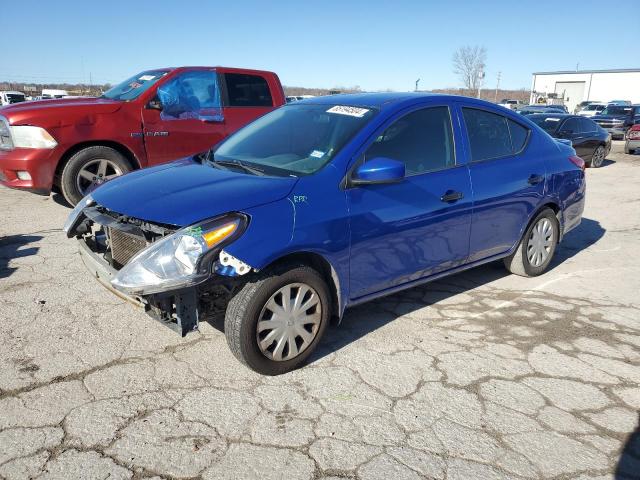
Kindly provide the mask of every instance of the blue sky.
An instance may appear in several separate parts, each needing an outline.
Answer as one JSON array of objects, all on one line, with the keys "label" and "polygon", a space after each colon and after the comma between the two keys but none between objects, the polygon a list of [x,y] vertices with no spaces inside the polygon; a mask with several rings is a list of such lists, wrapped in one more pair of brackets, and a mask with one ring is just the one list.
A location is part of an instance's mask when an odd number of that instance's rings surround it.
[{"label": "blue sky", "polygon": [[94,82],[117,82],[147,68],[186,65],[224,65],[274,70],[285,85],[314,87],[359,86],[368,90],[413,90],[415,79],[421,78],[420,89],[460,86],[458,78],[452,73],[451,56],[462,45],[482,45],[488,50],[486,88],[495,88],[497,72],[502,71],[501,85],[506,88],[529,88],[533,71],[574,69],[579,62],[580,69],[640,68],[638,42],[640,0],[617,0],[614,8],[593,0],[530,1],[430,1],[279,1],[129,1],[111,0],[107,2],[55,0],[30,9],[22,2],[3,2],[0,23],[4,45],[0,59],[0,80],[46,82],[87,82],[90,72]]}]

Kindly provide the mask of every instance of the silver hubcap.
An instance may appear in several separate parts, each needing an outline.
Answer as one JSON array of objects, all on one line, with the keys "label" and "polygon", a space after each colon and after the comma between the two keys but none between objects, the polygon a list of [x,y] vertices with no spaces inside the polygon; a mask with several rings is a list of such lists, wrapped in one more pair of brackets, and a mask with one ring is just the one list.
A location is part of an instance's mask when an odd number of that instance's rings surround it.
[{"label": "silver hubcap", "polygon": [[598,147],[594,153],[593,155],[592,162],[591,162],[594,167],[600,167],[603,162],[605,156],[603,147]]},{"label": "silver hubcap", "polygon": [[107,159],[94,159],[85,164],[79,172],[76,181],[78,190],[84,195],[98,186],[113,178],[122,175],[123,173],[119,166]]},{"label": "silver hubcap", "polygon": [[553,240],[553,227],[551,221],[546,218],[541,218],[534,226],[530,235],[527,246],[527,256],[529,263],[533,266],[538,267],[544,264],[550,254]]},{"label": "silver hubcap", "polygon": [[308,285],[300,283],[292,283],[281,288],[271,296],[261,311],[257,326],[257,342],[262,353],[267,357],[275,361],[285,361],[295,358],[308,348],[316,336],[321,322],[322,315],[320,299],[316,291]]}]

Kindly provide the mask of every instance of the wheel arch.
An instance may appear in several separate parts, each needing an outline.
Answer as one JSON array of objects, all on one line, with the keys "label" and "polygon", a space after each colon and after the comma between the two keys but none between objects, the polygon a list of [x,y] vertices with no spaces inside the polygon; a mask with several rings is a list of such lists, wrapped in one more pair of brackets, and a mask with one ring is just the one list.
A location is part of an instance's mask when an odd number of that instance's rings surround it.
[{"label": "wheel arch", "polygon": [[117,142],[106,140],[94,140],[79,143],[72,146],[67,149],[60,158],[54,173],[55,183],[59,185],[60,177],[66,164],[72,156],[84,149],[89,147],[100,146],[109,147],[117,151],[125,157],[129,162],[133,170],[141,169],[141,165],[139,160],[133,152],[123,144]]},{"label": "wheel arch", "polygon": [[332,305],[331,314],[340,321],[344,308],[344,302],[341,293],[341,287],[339,275],[334,267],[325,257],[318,253],[309,251],[300,251],[287,254],[278,258],[267,265],[265,268],[271,268],[290,263],[300,263],[308,266],[314,269],[320,273],[328,286],[331,297]]}]

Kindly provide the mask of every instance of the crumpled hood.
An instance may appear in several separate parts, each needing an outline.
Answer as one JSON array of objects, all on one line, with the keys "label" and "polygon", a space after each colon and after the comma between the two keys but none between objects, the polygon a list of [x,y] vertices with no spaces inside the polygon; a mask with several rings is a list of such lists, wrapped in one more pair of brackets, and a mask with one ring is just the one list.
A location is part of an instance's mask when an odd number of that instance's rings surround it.
[{"label": "crumpled hood", "polygon": [[29,101],[13,104],[0,108],[0,114],[8,119],[12,124],[17,125],[24,123],[28,123],[43,117],[50,117],[55,116],[61,119],[66,117],[65,110],[72,110],[75,115],[107,114],[115,112],[121,107],[123,102],[104,98],[86,97],[79,97],[77,98],[71,98]]},{"label": "crumpled hood", "polygon": [[180,226],[184,226],[229,212],[238,211],[280,200],[289,194],[298,180],[293,177],[264,177],[218,169],[186,158],[178,161],[147,169],[136,171],[106,183],[91,194],[98,204],[119,213],[147,221]]}]

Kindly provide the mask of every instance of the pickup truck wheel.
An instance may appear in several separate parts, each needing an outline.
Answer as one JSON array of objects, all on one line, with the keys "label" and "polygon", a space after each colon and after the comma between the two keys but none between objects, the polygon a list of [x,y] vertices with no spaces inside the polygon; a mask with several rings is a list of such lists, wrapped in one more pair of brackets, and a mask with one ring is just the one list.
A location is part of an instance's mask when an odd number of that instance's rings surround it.
[{"label": "pickup truck wheel", "polygon": [[540,212],[530,224],[523,236],[515,251],[508,257],[504,259],[505,267],[512,273],[522,276],[531,277],[540,275],[547,269],[553,257],[559,238],[559,230],[558,221],[553,210],[547,208]]},{"label": "pickup truck wheel", "polygon": [[93,146],[82,149],[72,156],[63,168],[61,178],[61,188],[63,196],[71,205],[75,205],[86,195],[105,182],[132,170],[131,166],[127,159],[115,149],[104,146]]},{"label": "pickup truck wheel", "polygon": [[285,267],[263,272],[247,283],[229,302],[225,316],[225,335],[229,346],[234,355],[243,363],[256,372],[267,375],[277,375],[293,370],[305,361],[316,347],[328,325],[330,317],[330,297],[327,285],[321,275],[312,268],[302,265],[291,265]]}]

